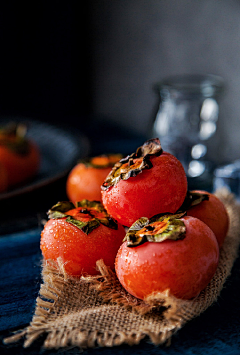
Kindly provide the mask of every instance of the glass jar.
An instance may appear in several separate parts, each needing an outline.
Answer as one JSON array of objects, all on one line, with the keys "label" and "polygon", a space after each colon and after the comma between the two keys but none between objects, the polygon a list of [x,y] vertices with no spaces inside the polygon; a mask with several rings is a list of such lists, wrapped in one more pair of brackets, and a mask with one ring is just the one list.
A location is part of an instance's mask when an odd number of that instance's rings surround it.
[{"label": "glass jar", "polygon": [[223,90],[223,78],[213,75],[179,75],[166,78],[155,86],[160,98],[159,108],[154,123],[152,136],[160,139],[163,149],[173,154],[182,162],[190,184],[197,188],[202,188],[201,182],[207,186],[211,178],[213,169],[212,162],[208,160],[208,151],[207,142],[216,132],[218,116],[219,116],[219,97]]},{"label": "glass jar", "polygon": [[238,159],[222,166],[218,166],[214,171],[213,178],[213,190],[215,191],[219,189],[224,188],[233,193],[235,196],[238,202],[240,202],[240,159]]}]

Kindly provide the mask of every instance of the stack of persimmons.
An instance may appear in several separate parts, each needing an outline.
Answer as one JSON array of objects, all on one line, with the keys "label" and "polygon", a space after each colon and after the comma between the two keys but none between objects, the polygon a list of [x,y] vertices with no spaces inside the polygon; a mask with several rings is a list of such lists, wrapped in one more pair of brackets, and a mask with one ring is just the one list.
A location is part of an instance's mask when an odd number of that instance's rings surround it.
[{"label": "stack of persimmons", "polygon": [[48,211],[49,219],[45,225],[41,235],[41,250],[45,259],[57,260],[60,256],[68,274],[74,277],[97,274],[96,261],[102,258],[106,265],[113,269],[123,287],[135,297],[142,299],[154,292],[169,290],[170,294],[182,299],[191,299],[199,294],[208,284],[212,278],[218,265],[220,249],[228,232],[229,220],[227,212],[223,204],[214,194],[204,191],[188,191],[186,174],[179,160],[162,149],[159,138],[148,140],[132,154],[124,158],[117,155],[99,156],[77,164],[69,174],[66,187],[69,201],[59,202]]}]

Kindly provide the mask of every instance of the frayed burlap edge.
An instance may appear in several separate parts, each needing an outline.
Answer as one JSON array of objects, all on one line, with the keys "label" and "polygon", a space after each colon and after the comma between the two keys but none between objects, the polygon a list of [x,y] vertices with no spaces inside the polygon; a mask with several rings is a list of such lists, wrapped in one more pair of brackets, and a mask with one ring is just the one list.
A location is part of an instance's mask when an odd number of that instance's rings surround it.
[{"label": "frayed burlap edge", "polygon": [[[50,261],[44,266],[42,271],[43,281],[36,303],[35,313],[31,323],[26,329],[6,339],[5,343],[15,342],[24,337],[25,338],[24,347],[28,347],[43,334],[48,334],[43,344],[44,348],[56,348],[70,346],[76,346],[83,348],[98,346],[115,346],[125,343],[131,345],[137,344],[147,335],[155,345],[166,343],[176,331],[180,329],[185,323],[198,316],[217,300],[227,278],[230,274],[234,262],[237,257],[240,239],[239,235],[240,227],[239,206],[236,202],[234,196],[226,190],[220,190],[216,194],[223,202],[228,212],[230,220],[230,226],[229,231],[221,250],[219,263],[216,273],[206,289],[201,292],[199,296],[190,301],[180,300],[171,296],[168,291],[152,295],[143,301],[137,299],[127,293],[121,286],[116,277],[115,273],[108,269],[101,260],[97,264],[101,273],[101,277],[85,277],[80,280],[69,278],[65,272],[63,263],[58,259],[58,265]],[[70,299],[72,294],[69,290],[74,289],[80,285],[83,289],[82,293],[86,293],[87,297],[95,297],[93,304],[100,306],[102,314],[114,310],[126,312],[124,316],[137,314],[137,320],[143,323],[142,327],[129,332],[112,328],[105,331],[97,329],[88,329],[87,324],[85,328],[72,327],[69,329],[65,326],[57,328],[54,320],[60,311],[62,324],[66,317],[73,317],[78,310],[67,309],[67,315],[58,307],[62,297],[69,293]],[[153,329],[148,325],[155,322],[160,326]],[[92,309],[88,307],[87,312]]]}]

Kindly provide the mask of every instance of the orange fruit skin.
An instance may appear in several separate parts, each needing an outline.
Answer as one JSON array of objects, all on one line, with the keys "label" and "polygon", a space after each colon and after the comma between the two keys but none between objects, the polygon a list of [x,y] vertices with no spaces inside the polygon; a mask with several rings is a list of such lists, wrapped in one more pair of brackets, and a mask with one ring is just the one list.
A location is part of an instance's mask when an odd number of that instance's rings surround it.
[{"label": "orange fruit skin", "polygon": [[85,199],[92,201],[94,200],[98,201],[102,201],[101,190],[101,186],[107,176],[110,172],[112,168],[110,167],[102,168],[90,167],[86,166],[82,163],[78,163],[71,171],[68,177],[66,184],[66,192],[68,197],[70,201],[75,202]]},{"label": "orange fruit skin", "polygon": [[21,184],[29,179],[34,176],[37,172],[39,168],[40,162],[40,154],[39,150],[37,146],[34,142],[30,141],[29,144],[30,145],[29,154],[25,155],[18,154],[3,146],[0,146],[0,162],[4,167],[7,173],[8,180],[8,184],[10,187]]},{"label": "orange fruit skin", "polygon": [[228,231],[229,225],[229,217],[225,207],[221,200],[213,194],[205,191],[196,190],[195,192],[199,192],[203,193],[208,194],[209,200],[202,201],[199,205],[194,206],[187,210],[187,215],[195,217],[199,219],[209,226],[214,233],[218,242],[220,249],[222,246]]},{"label": "orange fruit skin", "polygon": [[212,278],[217,268],[219,257],[219,247],[215,235],[208,226],[198,219],[186,216],[182,219],[186,226],[186,237],[181,240],[166,240],[160,243],[154,242],[147,242],[141,245],[134,247],[127,247],[127,242],[124,242],[120,248],[116,257],[115,266],[116,273],[119,280],[123,287],[131,294],[139,299],[143,299],[154,292],[163,292],[168,289],[171,295],[181,299],[191,299],[199,294],[208,284]]},{"label": "orange fruit skin", "polygon": [[102,224],[87,235],[77,227],[65,221],[65,219],[50,219],[45,225],[41,235],[41,239],[40,246],[43,256],[46,260],[51,259],[57,262],[57,258],[61,257],[66,271],[70,275],[74,276],[89,275],[95,275],[99,273],[96,269],[96,261],[102,259],[104,260],[105,264],[114,270],[114,263],[117,252],[125,235],[125,231],[123,226],[119,225],[117,230],[112,229],[107,227]]},{"label": "orange fruit skin", "polygon": [[187,180],[185,172],[182,165],[179,160],[167,152],[163,152],[160,156],[151,158],[152,168],[144,170],[135,177],[131,177],[126,180],[121,180],[115,185],[106,190],[102,191],[103,205],[110,215],[123,225],[129,227],[138,219],[142,217],[151,217],[159,213],[176,212],[183,202],[187,192]]}]

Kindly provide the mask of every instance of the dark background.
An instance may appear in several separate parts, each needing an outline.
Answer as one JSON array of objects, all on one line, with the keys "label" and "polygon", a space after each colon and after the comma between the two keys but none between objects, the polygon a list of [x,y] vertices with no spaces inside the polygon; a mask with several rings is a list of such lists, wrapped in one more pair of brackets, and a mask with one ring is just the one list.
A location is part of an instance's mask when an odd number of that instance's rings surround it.
[{"label": "dark background", "polygon": [[2,1],[0,5],[0,33],[1,37],[0,76],[0,115],[22,116],[54,123],[63,123],[80,129],[85,125],[89,126],[106,121],[120,126],[127,131],[142,134],[148,134],[159,99],[152,89],[154,83],[169,75],[184,73],[210,73],[222,76],[226,84],[225,94],[221,101],[221,107],[217,133],[213,140],[213,148],[218,150],[218,162],[232,160],[239,157],[240,145],[239,135],[240,123],[239,117],[240,103],[239,97],[240,81],[240,1],[236,0],[223,1],[205,0],[200,1],[184,0],[132,0],[126,1],[116,0],[62,1],[52,0],[48,1]]},{"label": "dark background", "polygon": [[1,114],[26,116],[33,118],[38,118],[52,122],[63,122],[67,120],[69,124],[77,122],[77,118],[82,117],[90,113],[91,74],[90,38],[89,7],[87,1],[83,8],[80,1],[56,1],[29,1],[1,2],[0,8],[1,38],[1,87],[0,108]]}]

